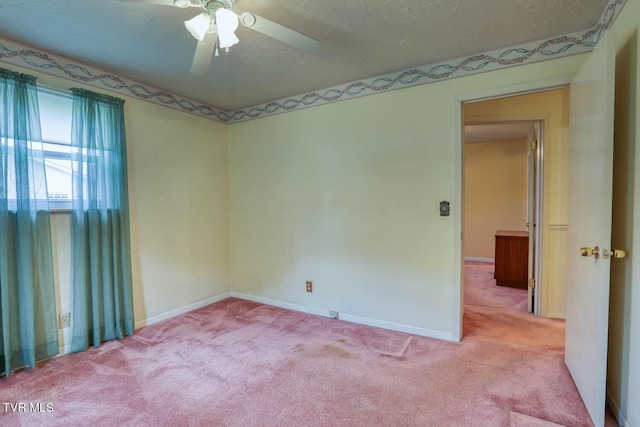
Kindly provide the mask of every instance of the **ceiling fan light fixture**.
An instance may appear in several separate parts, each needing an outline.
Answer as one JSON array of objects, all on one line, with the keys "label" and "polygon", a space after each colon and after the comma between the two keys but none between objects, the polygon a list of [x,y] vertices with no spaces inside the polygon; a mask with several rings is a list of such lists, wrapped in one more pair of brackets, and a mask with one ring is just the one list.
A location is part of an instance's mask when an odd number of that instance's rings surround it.
[{"label": "ceiling fan light fixture", "polygon": [[184,22],[187,29],[195,39],[202,41],[210,26],[212,22],[211,18],[208,13],[204,12],[200,14],[189,20]]},{"label": "ceiling fan light fixture", "polygon": [[230,10],[221,8],[215,11],[216,23],[218,30],[218,37],[221,48],[228,48],[240,42],[235,33],[238,27],[238,16]]},{"label": "ceiling fan light fixture", "polygon": [[183,8],[187,8],[192,5],[190,0],[173,0],[173,2],[176,7]]}]

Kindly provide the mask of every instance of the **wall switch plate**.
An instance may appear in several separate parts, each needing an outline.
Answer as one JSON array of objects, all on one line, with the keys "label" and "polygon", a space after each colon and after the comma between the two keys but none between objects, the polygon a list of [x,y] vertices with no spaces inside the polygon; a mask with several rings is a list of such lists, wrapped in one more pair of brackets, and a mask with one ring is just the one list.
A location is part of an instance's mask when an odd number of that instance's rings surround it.
[{"label": "wall switch plate", "polygon": [[66,328],[70,326],[70,314],[71,313],[68,312],[64,313],[60,313],[59,316],[59,328],[61,329]]},{"label": "wall switch plate", "polygon": [[313,291],[312,286],[312,282],[310,281],[306,281],[306,290],[307,292],[311,292]]},{"label": "wall switch plate", "polygon": [[440,203],[440,216],[449,216],[450,212],[450,203],[447,201],[443,201],[441,202]]}]

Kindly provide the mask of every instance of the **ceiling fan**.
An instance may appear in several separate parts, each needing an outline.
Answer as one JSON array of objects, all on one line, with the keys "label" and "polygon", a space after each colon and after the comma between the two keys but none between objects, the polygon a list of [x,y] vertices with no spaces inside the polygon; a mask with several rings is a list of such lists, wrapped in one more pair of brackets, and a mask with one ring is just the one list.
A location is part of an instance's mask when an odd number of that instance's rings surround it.
[{"label": "ceiling fan", "polygon": [[319,41],[268,19],[249,12],[245,12],[239,15],[232,11],[238,0],[119,0],[121,1],[179,7],[184,8],[194,7],[204,10],[189,20],[185,21],[185,26],[192,36],[198,40],[192,65],[191,72],[195,74],[203,74],[208,71],[213,55],[218,56],[219,48],[228,51],[230,47],[238,43],[239,39],[235,35],[238,23],[289,45],[307,52],[313,52],[319,47]]}]

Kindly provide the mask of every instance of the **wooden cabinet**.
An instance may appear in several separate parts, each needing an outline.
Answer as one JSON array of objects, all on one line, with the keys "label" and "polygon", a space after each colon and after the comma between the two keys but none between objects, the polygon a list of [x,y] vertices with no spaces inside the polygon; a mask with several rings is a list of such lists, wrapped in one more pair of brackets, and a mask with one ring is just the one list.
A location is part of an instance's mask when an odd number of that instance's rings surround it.
[{"label": "wooden cabinet", "polygon": [[505,286],[526,289],[528,284],[528,232],[500,230],[496,232],[495,239],[495,278],[498,286]]}]

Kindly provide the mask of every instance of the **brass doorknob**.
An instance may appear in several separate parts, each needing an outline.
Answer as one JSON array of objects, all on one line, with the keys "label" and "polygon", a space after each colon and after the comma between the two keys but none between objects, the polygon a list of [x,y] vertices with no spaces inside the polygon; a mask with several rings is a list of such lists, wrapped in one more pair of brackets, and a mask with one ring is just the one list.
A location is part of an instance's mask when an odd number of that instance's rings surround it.
[{"label": "brass doorknob", "polygon": [[624,250],[612,249],[611,256],[611,258],[616,259],[621,259],[626,257],[626,253]]},{"label": "brass doorknob", "polygon": [[600,255],[600,250],[598,246],[597,246],[593,248],[594,249],[587,247],[581,247],[580,252],[581,256],[586,257],[594,256],[595,259],[599,259]]}]

